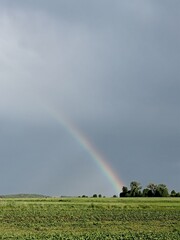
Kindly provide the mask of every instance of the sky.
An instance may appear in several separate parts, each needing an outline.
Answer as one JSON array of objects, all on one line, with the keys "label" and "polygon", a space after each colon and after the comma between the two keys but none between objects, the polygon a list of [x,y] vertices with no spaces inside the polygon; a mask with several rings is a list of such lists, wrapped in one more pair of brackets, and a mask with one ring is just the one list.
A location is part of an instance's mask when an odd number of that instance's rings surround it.
[{"label": "sky", "polygon": [[61,118],[67,118],[79,132],[91,143],[124,185],[129,186],[131,181],[139,181],[144,188],[149,182],[166,184],[170,190],[180,191],[180,93],[180,33],[179,29],[180,15],[180,0],[154,0],[88,0],[33,0],[29,1],[17,0],[0,0],[0,166],[0,194],[29,193],[37,193],[55,196],[69,195],[74,196],[85,194],[90,195],[96,193],[104,195],[116,194],[113,184],[108,178],[106,173],[100,168],[91,155],[68,129],[62,123]]}]

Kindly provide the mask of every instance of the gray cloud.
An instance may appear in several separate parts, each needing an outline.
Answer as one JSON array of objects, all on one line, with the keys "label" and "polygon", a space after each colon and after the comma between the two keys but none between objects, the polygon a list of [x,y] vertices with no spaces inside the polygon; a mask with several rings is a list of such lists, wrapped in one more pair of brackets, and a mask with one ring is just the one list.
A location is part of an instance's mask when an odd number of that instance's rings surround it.
[{"label": "gray cloud", "polygon": [[[138,1],[99,1],[77,1],[13,1],[2,1],[0,15],[0,107],[1,133],[0,137],[2,170],[1,177],[4,183],[8,179],[7,184],[1,184],[4,193],[10,192],[35,191],[52,194],[78,194],[82,193],[91,194],[96,191],[111,195],[113,191],[110,184],[96,167],[90,157],[76,142],[46,111],[46,105],[66,113],[69,117],[92,141],[107,158],[112,167],[116,169],[122,179],[126,182],[136,179],[145,184],[151,181],[164,182],[170,187],[178,188],[179,175],[177,170],[179,166],[179,122],[180,112],[179,79],[180,35],[178,30],[179,16],[178,9],[180,1]],[[27,181],[21,181],[27,176]]]}]

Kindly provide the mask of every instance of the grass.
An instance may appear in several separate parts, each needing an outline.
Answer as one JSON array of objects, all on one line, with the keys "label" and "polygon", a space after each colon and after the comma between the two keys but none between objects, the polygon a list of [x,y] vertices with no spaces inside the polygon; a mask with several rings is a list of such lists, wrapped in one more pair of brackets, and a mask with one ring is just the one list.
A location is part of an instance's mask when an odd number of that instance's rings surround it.
[{"label": "grass", "polygon": [[19,198],[12,198],[10,199],[0,199],[0,239],[50,239],[124,239],[160,239],[167,240],[169,239],[180,240],[180,198],[103,198],[30,198],[23,199]]}]

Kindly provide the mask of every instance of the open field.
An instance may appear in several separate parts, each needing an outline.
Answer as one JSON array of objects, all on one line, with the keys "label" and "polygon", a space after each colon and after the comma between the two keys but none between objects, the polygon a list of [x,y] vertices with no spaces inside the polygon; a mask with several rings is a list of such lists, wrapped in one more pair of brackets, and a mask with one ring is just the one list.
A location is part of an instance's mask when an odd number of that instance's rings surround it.
[{"label": "open field", "polygon": [[39,199],[0,199],[0,239],[49,239],[50,240],[61,239],[139,239],[147,240],[145,239],[180,240],[180,198],[94,198],[51,198]]}]

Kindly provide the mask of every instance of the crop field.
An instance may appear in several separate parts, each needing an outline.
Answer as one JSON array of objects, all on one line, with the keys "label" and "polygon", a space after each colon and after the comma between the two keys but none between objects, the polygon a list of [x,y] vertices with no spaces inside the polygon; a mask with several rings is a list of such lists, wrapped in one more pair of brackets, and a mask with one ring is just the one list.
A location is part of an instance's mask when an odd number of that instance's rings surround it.
[{"label": "crop field", "polygon": [[49,198],[39,199],[0,199],[0,239],[26,239],[24,240],[37,239],[51,240],[60,239],[119,239],[147,240],[154,240],[158,239],[167,240],[180,240],[180,198]]}]

